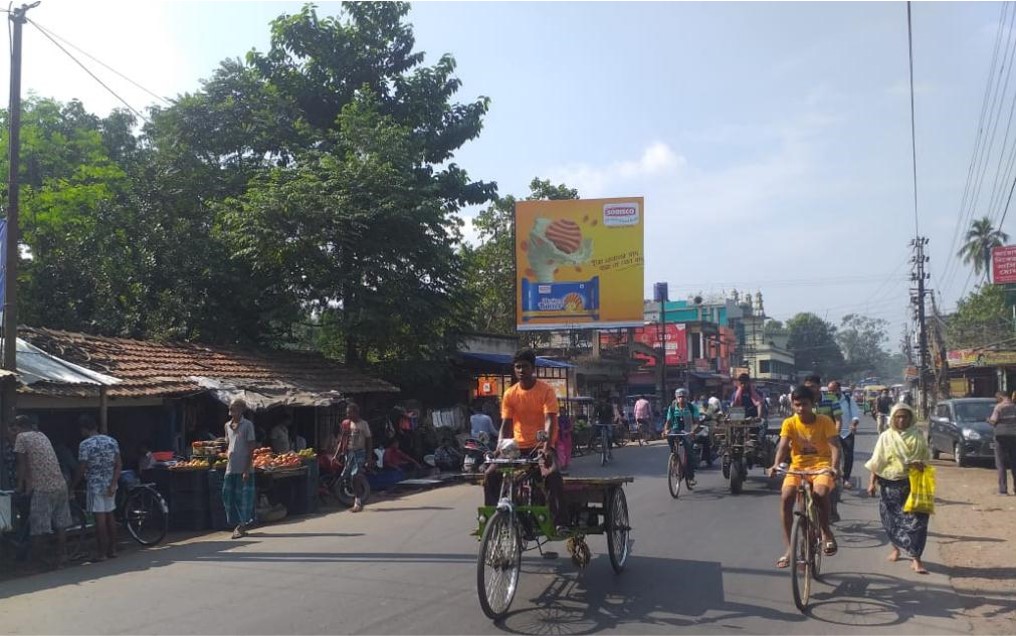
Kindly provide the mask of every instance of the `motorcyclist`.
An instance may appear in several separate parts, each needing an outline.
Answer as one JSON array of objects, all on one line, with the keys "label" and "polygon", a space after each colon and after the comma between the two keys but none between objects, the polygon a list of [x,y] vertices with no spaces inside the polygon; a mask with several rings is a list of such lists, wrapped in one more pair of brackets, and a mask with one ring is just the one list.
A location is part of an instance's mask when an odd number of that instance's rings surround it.
[{"label": "motorcyclist", "polygon": [[[675,398],[667,410],[665,427],[668,434],[685,431],[694,432],[694,426],[701,419],[697,408],[687,400],[687,390],[678,387],[675,391]],[[697,483],[694,479],[695,462],[691,459],[693,457],[691,440],[690,436],[684,436],[679,438],[668,437],[668,443],[672,453],[676,451],[675,440],[679,439],[685,449],[686,455],[689,459],[686,469],[686,484],[690,490]]]}]

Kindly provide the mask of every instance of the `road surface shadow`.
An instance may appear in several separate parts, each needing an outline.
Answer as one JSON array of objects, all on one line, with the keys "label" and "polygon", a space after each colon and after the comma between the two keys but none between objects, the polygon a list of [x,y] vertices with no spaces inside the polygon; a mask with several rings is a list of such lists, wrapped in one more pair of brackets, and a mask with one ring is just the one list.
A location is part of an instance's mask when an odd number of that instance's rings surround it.
[{"label": "road surface shadow", "polygon": [[951,586],[925,583],[920,580],[869,573],[836,573],[824,576],[818,590],[813,592],[807,614],[811,618],[832,625],[859,627],[889,627],[903,624],[915,619],[937,618],[951,620],[974,609],[985,607],[999,608],[991,611],[1001,614],[1016,609],[1016,600],[967,596],[956,592]]},{"label": "road surface shadow", "polygon": [[626,572],[615,576],[605,555],[599,555],[582,571],[577,571],[568,558],[546,565],[542,572],[550,575],[551,581],[534,595],[527,594],[528,586],[523,586],[515,600],[515,604],[527,603],[528,607],[511,612],[496,626],[503,631],[515,634],[587,634],[615,630],[625,626],[656,625],[672,631],[681,628],[695,632],[712,625],[730,631],[743,628],[727,622],[736,620],[759,618],[780,622],[799,622],[806,619],[800,613],[783,611],[765,606],[733,601],[725,598],[721,563],[688,560],[633,556],[629,559]]}]

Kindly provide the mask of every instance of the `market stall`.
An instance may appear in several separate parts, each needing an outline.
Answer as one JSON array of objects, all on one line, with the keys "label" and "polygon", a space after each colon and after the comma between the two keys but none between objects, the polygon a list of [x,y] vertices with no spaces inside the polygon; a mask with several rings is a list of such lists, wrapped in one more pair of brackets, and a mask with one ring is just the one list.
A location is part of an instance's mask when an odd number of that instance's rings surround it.
[{"label": "market stall", "polygon": [[[167,502],[171,529],[195,531],[211,529],[226,530],[228,526],[222,500],[222,491],[227,463],[224,438],[211,441],[193,442],[191,459],[176,459],[160,455],[152,468],[141,473],[142,481],[154,483]],[[265,522],[279,519],[286,516],[317,512],[317,492],[318,470],[316,454],[313,449],[274,455],[269,448],[258,448],[255,457],[254,473],[257,501],[267,504],[258,506],[258,522]]]}]

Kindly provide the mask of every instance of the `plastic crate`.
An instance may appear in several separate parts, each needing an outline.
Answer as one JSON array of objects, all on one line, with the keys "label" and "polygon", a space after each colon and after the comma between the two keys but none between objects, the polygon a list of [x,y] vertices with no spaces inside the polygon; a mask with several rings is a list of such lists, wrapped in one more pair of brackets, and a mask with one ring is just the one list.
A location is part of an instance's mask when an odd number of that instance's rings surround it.
[{"label": "plastic crate", "polygon": [[210,528],[210,514],[207,508],[201,511],[179,512],[170,511],[169,526],[171,530],[197,531],[206,530]]}]

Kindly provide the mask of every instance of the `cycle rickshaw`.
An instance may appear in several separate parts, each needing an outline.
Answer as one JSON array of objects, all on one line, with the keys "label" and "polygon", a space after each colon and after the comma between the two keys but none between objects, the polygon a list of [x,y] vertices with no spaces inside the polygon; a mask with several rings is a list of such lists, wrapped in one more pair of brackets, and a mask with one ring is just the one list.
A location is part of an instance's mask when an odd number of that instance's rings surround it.
[{"label": "cycle rickshaw", "polygon": [[590,562],[592,556],[585,537],[597,534],[606,535],[609,560],[615,572],[620,573],[626,564],[631,549],[629,513],[623,485],[634,481],[634,477],[580,478],[564,477],[563,516],[568,520],[566,536],[558,535],[548,506],[538,467],[540,459],[532,456],[516,458],[491,458],[490,463],[504,475],[499,503],[495,506],[480,506],[478,513],[478,528],[474,533],[480,542],[477,564],[477,588],[480,605],[485,615],[493,620],[499,620],[507,614],[518,587],[523,553],[535,549],[546,557],[553,556],[542,547],[551,540],[564,540],[573,562],[582,569]]}]

